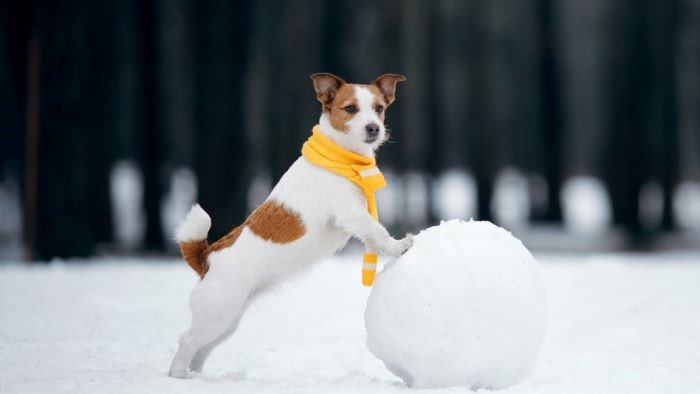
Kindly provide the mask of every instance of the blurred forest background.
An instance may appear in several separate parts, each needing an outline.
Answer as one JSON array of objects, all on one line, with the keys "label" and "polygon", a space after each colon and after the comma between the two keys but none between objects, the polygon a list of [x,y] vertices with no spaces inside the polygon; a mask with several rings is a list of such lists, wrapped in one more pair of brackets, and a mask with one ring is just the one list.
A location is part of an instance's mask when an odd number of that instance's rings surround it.
[{"label": "blurred forest background", "polygon": [[219,237],[243,220],[298,155],[321,111],[308,75],[322,71],[335,73],[350,81],[364,83],[387,71],[408,76],[386,118],[395,142],[382,148],[378,160],[392,187],[380,193],[380,216],[393,232],[416,231],[445,217],[472,217],[496,221],[522,237],[529,246],[558,249],[629,248],[643,250],[697,246],[700,239],[700,0],[433,0],[286,0],[240,1],[220,0],[22,1],[0,0],[0,247],[4,258],[37,260],[101,253],[173,252],[170,232],[195,200],[214,217],[210,237]]}]

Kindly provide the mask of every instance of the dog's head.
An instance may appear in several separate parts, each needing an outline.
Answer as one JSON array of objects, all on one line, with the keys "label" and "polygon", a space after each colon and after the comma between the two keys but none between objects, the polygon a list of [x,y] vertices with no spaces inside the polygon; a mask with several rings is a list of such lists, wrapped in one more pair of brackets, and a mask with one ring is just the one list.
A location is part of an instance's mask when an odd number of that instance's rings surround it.
[{"label": "dog's head", "polygon": [[389,137],[384,124],[385,110],[395,99],[396,84],[400,81],[404,81],[405,77],[395,74],[384,74],[374,80],[369,85],[355,84],[349,84],[339,77],[329,73],[319,73],[311,75],[318,100],[322,106],[322,114],[319,122],[321,131],[346,148],[364,155],[371,155]]}]

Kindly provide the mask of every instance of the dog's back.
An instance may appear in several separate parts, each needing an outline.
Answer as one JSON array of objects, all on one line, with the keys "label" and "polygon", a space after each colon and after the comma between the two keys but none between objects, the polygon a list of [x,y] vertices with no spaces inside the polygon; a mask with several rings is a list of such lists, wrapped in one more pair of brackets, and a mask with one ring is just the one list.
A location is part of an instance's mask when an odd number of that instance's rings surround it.
[{"label": "dog's back", "polygon": [[[239,264],[258,264],[269,265],[271,261],[257,261],[262,259],[271,260],[285,260],[285,267],[271,265],[270,270],[276,271],[274,277],[284,272],[303,268],[322,258],[334,253],[346,243],[349,235],[333,225],[334,213],[352,204],[363,204],[361,193],[344,179],[310,164],[303,158],[299,158],[281,179],[269,196],[243,223],[211,245],[206,238],[211,224],[208,214],[196,204],[176,231],[176,237],[183,257],[194,271],[203,279],[212,265],[223,265],[232,268]],[[260,248],[254,247],[258,243],[263,243]]]}]

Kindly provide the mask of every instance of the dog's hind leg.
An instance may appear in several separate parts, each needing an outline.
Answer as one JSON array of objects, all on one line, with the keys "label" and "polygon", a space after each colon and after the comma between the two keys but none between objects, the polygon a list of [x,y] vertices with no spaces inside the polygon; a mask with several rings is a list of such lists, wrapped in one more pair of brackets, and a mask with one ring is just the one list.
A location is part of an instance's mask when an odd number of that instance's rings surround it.
[{"label": "dog's hind leg", "polygon": [[204,279],[195,289],[191,295],[190,306],[192,313],[192,321],[190,329],[181,336],[179,348],[171,364],[169,375],[178,378],[192,378],[191,366],[195,370],[201,370],[205,360],[214,347],[231,335],[235,329],[245,307],[250,292],[246,289],[231,289],[231,285],[215,280],[208,280]]},{"label": "dog's hind leg", "polygon": [[199,373],[201,372],[206,361],[213,350],[231,336],[236,330],[243,315],[253,301],[259,296],[268,290],[272,286],[269,282],[266,286],[260,287],[249,294],[243,306],[240,310],[237,317],[226,332],[210,344],[206,345],[198,350],[195,355],[190,364],[190,369],[192,372]]},{"label": "dog's hind leg", "polygon": [[198,350],[195,354],[190,364],[190,370],[194,373],[201,373],[203,369],[204,364],[210,355],[214,348],[223,342],[229,335],[225,334],[210,344],[206,345]]},{"label": "dog's hind leg", "polygon": [[247,304],[240,312],[238,317],[223,334],[211,343],[204,346],[197,351],[190,364],[190,371],[200,374],[207,359],[215,348],[227,339],[235,332],[237,328],[243,313],[247,308]]}]

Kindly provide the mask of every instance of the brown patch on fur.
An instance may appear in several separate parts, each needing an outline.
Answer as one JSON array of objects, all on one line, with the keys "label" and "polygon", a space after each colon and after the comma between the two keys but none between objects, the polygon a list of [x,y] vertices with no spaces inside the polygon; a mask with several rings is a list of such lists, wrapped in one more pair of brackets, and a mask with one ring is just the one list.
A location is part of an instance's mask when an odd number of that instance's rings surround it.
[{"label": "brown patch on fur", "polygon": [[262,238],[277,243],[289,243],[301,237],[305,234],[305,227],[299,215],[281,204],[273,200],[268,200],[257,208],[245,223],[253,233]]},{"label": "brown patch on fur", "polygon": [[355,106],[357,111],[359,111],[357,100],[355,94],[354,85],[349,84],[345,84],[338,89],[333,100],[329,103],[323,105],[323,111],[329,115],[329,120],[334,129],[344,132],[347,132],[347,122],[351,120],[356,113],[350,114],[343,108],[345,108],[351,105]]},{"label": "brown patch on fur", "polygon": [[229,233],[210,245],[206,239],[202,240],[187,241],[179,243],[181,254],[193,270],[199,274],[202,279],[208,271],[209,267],[208,261],[208,257],[210,253],[229,247],[233,245],[242,232],[243,225],[235,228]]},{"label": "brown patch on fur", "polygon": [[179,244],[182,256],[193,270],[199,274],[200,278],[203,278],[208,269],[208,265],[206,262],[206,252],[208,245],[207,240],[196,240],[181,242]]},{"label": "brown patch on fur", "polygon": [[329,73],[316,73],[311,76],[317,96],[317,100],[321,103],[323,112],[328,114],[331,125],[337,130],[343,132],[347,132],[347,123],[356,113],[348,113],[344,108],[353,105],[359,110],[354,93],[354,85],[346,83],[342,78]]},{"label": "brown patch on fur", "polygon": [[268,200],[257,208],[246,220],[246,221],[212,244],[208,244],[207,240],[200,240],[180,242],[179,246],[183,257],[194,271],[203,279],[209,268],[208,259],[209,254],[232,246],[236,241],[246,226],[259,237],[277,243],[289,243],[305,235],[305,227],[299,215],[274,200]]},{"label": "brown patch on fur", "polygon": [[243,225],[241,225],[236,227],[231,231],[227,234],[212,244],[208,247],[206,253],[208,254],[229,247],[234,244],[237,239],[240,235],[243,229]]}]

